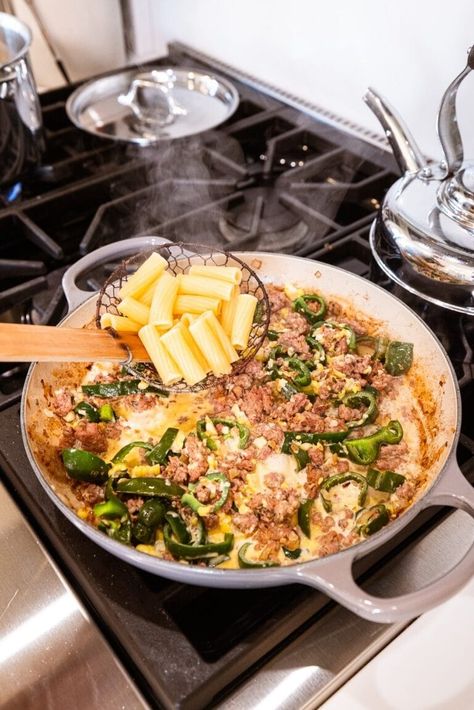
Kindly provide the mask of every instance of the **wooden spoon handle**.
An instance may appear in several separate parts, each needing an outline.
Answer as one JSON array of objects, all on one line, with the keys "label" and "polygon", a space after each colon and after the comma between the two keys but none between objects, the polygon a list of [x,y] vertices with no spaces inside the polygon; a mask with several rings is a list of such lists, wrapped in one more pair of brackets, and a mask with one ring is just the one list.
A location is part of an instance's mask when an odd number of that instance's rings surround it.
[{"label": "wooden spoon handle", "polygon": [[99,360],[122,361],[127,360],[127,351],[125,345],[129,347],[135,360],[142,361],[149,361],[149,357],[138,336],[133,333],[123,333],[117,338],[112,337],[108,332],[97,329],[85,329],[47,326],[12,324],[0,323],[0,362],[86,362]]}]

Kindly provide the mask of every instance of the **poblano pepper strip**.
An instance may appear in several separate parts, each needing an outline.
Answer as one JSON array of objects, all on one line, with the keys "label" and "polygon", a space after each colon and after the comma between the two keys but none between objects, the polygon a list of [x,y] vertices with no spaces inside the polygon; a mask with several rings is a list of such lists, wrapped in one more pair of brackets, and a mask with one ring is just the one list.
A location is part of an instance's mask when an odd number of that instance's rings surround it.
[{"label": "poblano pepper strip", "polygon": [[314,499],[308,499],[299,506],[298,513],[298,524],[304,534],[307,538],[311,538],[311,511],[314,503]]},{"label": "poblano pepper strip", "polygon": [[183,488],[160,477],[137,477],[133,478],[124,478],[119,480],[116,486],[117,492],[136,495],[171,498],[174,497],[181,497],[185,491]]},{"label": "poblano pepper strip", "polygon": [[169,452],[178,433],[179,429],[170,427],[166,429],[160,440],[145,456],[147,461],[150,465],[154,465],[158,464],[162,465],[166,462]]},{"label": "poblano pepper strip", "polygon": [[165,515],[166,521],[171,528],[172,533],[175,536],[179,543],[189,544],[191,541],[191,535],[185,523],[179,514],[175,511],[168,511]]},{"label": "poblano pepper strip", "polygon": [[297,470],[299,471],[306,467],[310,461],[310,458],[308,452],[300,447],[296,451],[292,452],[297,464]]},{"label": "poblano pepper strip", "polygon": [[274,341],[278,340],[279,336],[279,333],[276,331],[269,329],[267,332],[267,337],[270,341]]},{"label": "poblano pepper strip", "polygon": [[316,332],[320,327],[325,326],[334,330],[339,330],[344,332],[345,334],[347,344],[350,351],[354,351],[356,348],[356,335],[352,328],[346,324],[337,322],[324,320],[320,320],[314,324],[309,336],[310,337],[317,341]]},{"label": "poblano pepper strip", "polygon": [[81,401],[74,407],[74,411],[77,415],[85,418],[92,422],[96,423],[100,421],[100,416],[99,412],[96,407],[84,401]]},{"label": "poblano pepper strip", "polygon": [[108,478],[108,472],[110,468],[110,464],[94,454],[81,449],[71,448],[62,450],[62,459],[67,472],[70,477],[76,480],[100,485],[106,482]]},{"label": "poblano pepper strip", "polygon": [[324,365],[326,362],[326,353],[324,348],[322,344],[309,334],[305,339],[307,343],[313,352],[313,360],[320,363]]},{"label": "poblano pepper strip", "polygon": [[248,568],[248,569],[277,567],[281,565],[278,562],[269,560],[264,561],[260,562],[251,560],[247,556],[248,551],[251,546],[251,542],[246,542],[239,548],[238,553],[238,562],[240,568]]},{"label": "poblano pepper strip", "polygon": [[139,511],[137,519],[132,529],[133,535],[141,544],[149,544],[153,542],[156,529],[163,522],[165,515],[165,508],[162,502],[157,498],[152,498],[144,502]]},{"label": "poblano pepper strip", "polygon": [[346,395],[343,399],[343,403],[348,407],[355,409],[366,408],[365,410],[359,419],[348,422],[347,427],[351,429],[370,423],[377,417],[378,411],[376,396],[370,391],[366,390],[363,390],[359,392]]},{"label": "poblano pepper strip", "polygon": [[201,544],[187,544],[181,543],[175,540],[169,523],[166,523],[163,530],[164,542],[167,549],[173,556],[179,559],[206,559],[216,557],[220,555],[228,553],[232,550],[234,542],[234,538],[233,534],[225,533],[223,541],[219,542],[212,542]]},{"label": "poblano pepper strip", "polygon": [[366,476],[368,484],[373,488],[379,491],[390,493],[394,492],[397,488],[405,482],[406,478],[401,474],[388,470],[384,471],[380,471],[376,469],[369,468]]},{"label": "poblano pepper strip", "polygon": [[217,485],[220,495],[217,501],[207,505],[202,503],[196,498],[192,492],[188,492],[183,495],[181,499],[181,503],[188,506],[200,516],[205,516],[218,511],[227,501],[231,485],[229,480],[223,473],[217,472],[212,472],[202,477],[199,481],[202,485],[206,485],[210,484],[215,486]]},{"label": "poblano pepper strip", "polygon": [[148,442],[138,441],[133,441],[128,444],[124,445],[114,456],[111,461],[113,465],[122,462],[131,451],[135,448],[143,448],[147,450],[151,450],[154,446]]},{"label": "poblano pepper strip", "polygon": [[306,387],[311,384],[311,373],[306,364],[298,358],[294,357],[288,358],[288,366],[292,369],[298,373],[297,376],[292,378],[292,383],[299,388]]},{"label": "poblano pepper strip", "polygon": [[[327,306],[326,301],[322,297],[315,294],[307,295],[300,296],[293,301],[293,309],[305,317],[309,323],[314,324],[325,317],[327,310]],[[313,303],[317,303],[319,307],[316,311],[309,307]]]},{"label": "poblano pepper strip", "polygon": [[115,413],[110,403],[104,403],[99,409],[99,414],[100,420],[106,422],[115,421],[116,417],[115,418]]},{"label": "poblano pepper strip", "polygon": [[105,489],[105,502],[97,504],[93,507],[93,512],[96,517],[111,519],[118,518],[122,518],[127,519],[129,514],[127,506],[116,496],[113,489],[114,481],[113,477],[109,477]]},{"label": "poblano pepper strip", "polygon": [[356,336],[356,349],[358,354],[363,356],[369,354],[373,359],[380,360],[384,359],[389,339],[367,335],[362,335],[360,336]]},{"label": "poblano pepper strip", "polygon": [[358,523],[356,530],[358,533],[367,537],[377,532],[390,521],[390,515],[384,504],[379,504],[358,512],[356,515],[356,520]]},{"label": "poblano pepper strip", "polygon": [[360,487],[360,492],[358,498],[358,502],[359,506],[363,506],[367,497],[368,485],[365,477],[355,472],[348,472],[346,473],[336,474],[325,479],[320,487],[320,494],[323,506],[326,512],[332,512],[332,502],[323,496],[323,491],[328,491],[337,486],[350,481],[357,483]]},{"label": "poblano pepper strip", "polygon": [[127,519],[124,523],[119,520],[103,520],[98,524],[98,529],[104,532],[113,539],[123,544],[131,545],[132,527],[130,519]]},{"label": "poblano pepper strip", "polygon": [[413,344],[399,341],[390,341],[385,354],[385,360],[384,365],[385,369],[390,375],[397,376],[404,374],[409,370],[413,362]]},{"label": "poblano pepper strip", "polygon": [[368,465],[374,462],[378,456],[380,447],[385,444],[396,444],[400,442],[403,436],[403,430],[400,422],[396,420],[392,420],[388,424],[377,431],[372,435],[356,439],[347,439],[344,443],[349,458],[355,463],[362,465]]},{"label": "poblano pepper strip", "polygon": [[[229,418],[214,417],[208,419],[214,426],[219,425],[226,426],[230,429],[237,428],[239,436],[239,448],[243,449],[247,447],[250,436],[250,431],[248,427],[237,421]],[[205,443],[208,448],[213,451],[217,450],[218,445],[213,434],[207,431],[206,419],[202,419],[197,422],[196,427],[198,438]]]},{"label": "poblano pepper strip", "polygon": [[132,394],[142,394],[151,393],[166,397],[169,396],[169,393],[157,387],[150,385],[143,387],[143,381],[138,379],[134,380],[130,379],[104,383],[104,382],[86,385],[82,385],[82,392],[87,395],[105,398],[111,398],[125,396]]},{"label": "poblano pepper strip", "polygon": [[297,548],[293,550],[291,550],[285,547],[283,547],[283,552],[285,556],[289,559],[298,559],[300,556],[302,551],[301,548]]},{"label": "poblano pepper strip", "polygon": [[293,442],[299,444],[304,443],[315,444],[319,442],[339,442],[345,440],[349,432],[348,430],[340,430],[342,431],[326,432],[315,432],[293,431],[285,432],[283,444],[280,452],[289,454],[293,453],[292,446]]}]

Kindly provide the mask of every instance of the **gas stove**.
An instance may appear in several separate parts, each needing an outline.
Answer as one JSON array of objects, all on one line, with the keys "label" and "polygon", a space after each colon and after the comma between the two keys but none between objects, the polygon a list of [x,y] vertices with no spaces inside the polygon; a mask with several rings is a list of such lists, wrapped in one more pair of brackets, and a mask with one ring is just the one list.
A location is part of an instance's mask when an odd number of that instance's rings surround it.
[{"label": "gas stove", "polygon": [[[396,177],[392,160],[376,138],[314,106],[310,106],[177,43],[170,45],[169,56],[151,64],[207,67],[228,76],[239,92],[241,104],[226,124],[200,135],[150,148],[113,143],[78,131],[67,118],[64,105],[72,87],[51,91],[41,97],[48,149],[43,164],[33,176],[0,196],[0,320],[45,324],[56,324],[67,312],[60,280],[67,266],[84,254],[104,244],[142,234],[159,234],[170,239],[208,243],[221,248],[286,252],[328,262],[380,283],[414,308],[435,331],[451,357],[460,384],[465,412],[474,404],[472,349],[474,342],[472,319],[446,312],[411,295],[386,280],[372,261],[367,232],[384,194]],[[0,461],[2,481],[86,610],[146,705],[191,708],[218,705],[225,707],[293,708],[318,704],[401,630],[403,625],[385,626],[361,620],[313,590],[297,585],[276,589],[227,591],[183,586],[145,573],[110,557],[83,536],[57,511],[41,489],[23,451],[19,429],[19,400],[26,366],[9,364],[0,368]],[[425,569],[416,573],[416,587],[440,573],[440,549],[449,561],[449,541],[462,513],[448,514],[443,510],[423,514],[398,538],[359,565],[370,591],[401,593],[414,578],[409,554],[423,554]],[[466,475],[474,474],[474,426],[465,416],[458,456]],[[112,263],[84,276],[80,287],[94,292],[113,267]]]}]

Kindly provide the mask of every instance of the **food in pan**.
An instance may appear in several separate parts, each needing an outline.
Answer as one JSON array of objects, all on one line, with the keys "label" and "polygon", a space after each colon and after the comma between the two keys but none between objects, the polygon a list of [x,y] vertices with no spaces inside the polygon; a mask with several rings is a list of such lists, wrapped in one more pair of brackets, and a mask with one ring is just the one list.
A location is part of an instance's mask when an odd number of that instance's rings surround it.
[{"label": "food in pan", "polygon": [[123,373],[115,364],[93,363],[70,385],[49,393],[49,411],[60,424],[56,464],[69,478],[77,514],[112,538],[151,555],[184,563],[237,568],[261,568],[292,564],[335,553],[374,534],[409,507],[426,483],[422,458],[424,449],[422,413],[418,398],[412,344],[387,340],[381,327],[346,304],[325,298],[322,294],[288,285],[284,288],[267,286],[272,308],[270,327],[263,346],[244,372],[221,382],[217,388],[198,393],[169,395]]},{"label": "food in pan", "polygon": [[146,260],[127,280],[119,291],[120,301],[117,306],[121,316],[105,312],[101,318],[101,327],[113,327],[116,331],[137,332],[145,347],[164,385],[169,386],[184,379],[189,387],[203,380],[211,370],[216,377],[230,374],[234,363],[247,346],[258,301],[254,295],[240,292],[239,285],[242,279],[242,272],[238,267],[226,266],[192,265],[188,273],[175,276],[166,270],[167,261],[155,251]]}]

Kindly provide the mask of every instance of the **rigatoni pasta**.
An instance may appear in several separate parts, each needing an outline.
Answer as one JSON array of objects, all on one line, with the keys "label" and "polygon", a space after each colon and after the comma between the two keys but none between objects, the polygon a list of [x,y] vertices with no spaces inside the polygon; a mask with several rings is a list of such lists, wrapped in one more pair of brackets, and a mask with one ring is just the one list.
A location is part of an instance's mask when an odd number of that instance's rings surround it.
[{"label": "rigatoni pasta", "polygon": [[184,379],[189,386],[196,384],[212,371],[216,377],[232,373],[232,366],[239,358],[239,352],[247,347],[258,299],[247,293],[240,293],[242,271],[239,267],[191,264],[188,273],[176,275],[166,268],[168,263],[157,253],[153,253],[123,285],[119,292],[121,299],[116,306],[120,315],[107,312],[101,316],[101,327],[111,327],[118,331],[137,332],[164,385],[170,386]]}]

